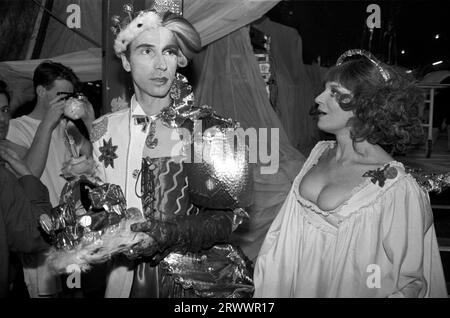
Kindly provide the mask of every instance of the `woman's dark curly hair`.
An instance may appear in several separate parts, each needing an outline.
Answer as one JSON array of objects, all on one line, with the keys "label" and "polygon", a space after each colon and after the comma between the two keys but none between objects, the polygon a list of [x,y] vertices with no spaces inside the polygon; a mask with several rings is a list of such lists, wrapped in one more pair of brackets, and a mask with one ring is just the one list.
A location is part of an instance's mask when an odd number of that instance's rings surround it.
[{"label": "woman's dark curly hair", "polygon": [[351,98],[338,97],[338,102],[341,108],[347,111],[352,110],[354,115],[349,122],[351,137],[354,142],[360,142],[366,140],[372,144],[378,144],[388,151],[404,152],[409,146],[423,141],[424,136],[421,122],[418,116],[420,105],[424,103],[424,97],[422,91],[416,85],[414,80],[403,71],[395,69],[389,65],[382,64],[383,69],[389,74],[389,79],[385,80],[382,76],[379,69],[369,60],[365,58],[347,61],[338,66],[332,67],[327,74],[325,82],[336,82],[352,92]]}]

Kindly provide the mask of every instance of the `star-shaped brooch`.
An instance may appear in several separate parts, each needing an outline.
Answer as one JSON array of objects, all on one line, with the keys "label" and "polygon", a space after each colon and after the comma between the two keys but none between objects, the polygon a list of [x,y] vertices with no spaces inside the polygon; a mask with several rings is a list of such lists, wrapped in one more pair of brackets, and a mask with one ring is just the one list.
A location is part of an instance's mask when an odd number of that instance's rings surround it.
[{"label": "star-shaped brooch", "polygon": [[107,143],[104,138],[103,141],[103,146],[99,147],[100,153],[101,151],[101,156],[99,157],[99,161],[102,162],[102,160],[105,167],[106,168],[110,165],[113,169],[114,167],[114,159],[118,158],[117,154],[115,153],[118,147],[119,146],[113,146],[112,143],[112,139],[111,137]]},{"label": "star-shaped brooch", "polygon": [[391,167],[388,163],[384,168],[379,168],[376,170],[372,170],[368,171],[363,174],[363,177],[370,177],[372,183],[377,184],[377,181],[380,187],[384,187],[386,179],[393,179],[398,175],[398,171],[395,167]]}]

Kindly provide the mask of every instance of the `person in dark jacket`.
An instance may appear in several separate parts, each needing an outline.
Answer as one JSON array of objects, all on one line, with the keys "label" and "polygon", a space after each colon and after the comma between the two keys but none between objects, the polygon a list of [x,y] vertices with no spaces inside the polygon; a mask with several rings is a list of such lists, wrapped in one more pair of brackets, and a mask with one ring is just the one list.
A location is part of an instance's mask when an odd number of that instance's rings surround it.
[{"label": "person in dark jacket", "polygon": [[[48,246],[42,237],[38,228],[38,223],[39,215],[50,211],[51,207],[47,188],[40,182],[38,178],[34,177],[28,168],[20,158],[15,151],[8,147],[8,143],[3,142],[7,133],[10,116],[9,113],[9,104],[10,98],[4,83],[0,83],[0,298],[7,297],[9,290],[9,258],[10,252],[21,252],[25,253],[42,251],[48,248]],[[14,173],[14,174],[6,168],[9,167]]]}]

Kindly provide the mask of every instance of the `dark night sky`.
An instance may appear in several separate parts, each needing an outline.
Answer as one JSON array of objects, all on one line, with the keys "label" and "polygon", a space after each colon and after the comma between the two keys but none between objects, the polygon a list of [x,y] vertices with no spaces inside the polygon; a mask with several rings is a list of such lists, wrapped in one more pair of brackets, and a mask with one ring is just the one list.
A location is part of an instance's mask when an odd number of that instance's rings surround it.
[{"label": "dark night sky", "polygon": [[[414,0],[382,1],[344,1],[340,0],[328,1],[313,1],[293,0],[281,2],[267,14],[273,20],[296,28],[302,36],[304,61],[309,64],[320,55],[322,64],[328,65],[333,64],[343,51],[353,48],[363,48],[368,49],[369,34],[365,19],[371,14],[366,12],[367,6],[372,3],[380,5],[381,11],[381,29],[376,29],[373,35],[371,51],[384,61],[388,61],[388,43],[387,39],[392,38],[391,62],[411,69],[419,68],[437,61],[450,59],[450,2],[437,0],[425,1]],[[437,66],[441,68],[450,69],[449,62]],[[435,34],[440,34],[439,40],[434,38]],[[401,50],[406,50],[404,55],[400,54]]]}]

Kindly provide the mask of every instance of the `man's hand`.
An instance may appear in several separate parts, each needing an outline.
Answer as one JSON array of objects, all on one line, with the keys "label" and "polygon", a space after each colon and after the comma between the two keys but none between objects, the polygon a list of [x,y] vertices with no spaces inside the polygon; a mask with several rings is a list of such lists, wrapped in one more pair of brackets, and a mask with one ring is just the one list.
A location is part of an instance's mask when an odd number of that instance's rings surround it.
[{"label": "man's hand", "polygon": [[32,174],[30,170],[24,162],[19,156],[19,155],[12,150],[7,147],[4,143],[0,143],[0,158],[7,162],[12,169],[16,174],[18,177],[22,177],[26,175],[30,175]]},{"label": "man's hand", "polygon": [[0,140],[0,145],[1,145],[15,152],[20,158],[24,158],[27,153],[28,149],[28,148],[21,146],[15,143],[5,139],[6,140]]},{"label": "man's hand", "polygon": [[44,118],[42,122],[43,125],[53,131],[60,121],[64,112],[65,102],[65,100],[61,100],[65,97],[61,96],[58,96],[50,102],[49,108],[47,110]]},{"label": "man's hand", "polygon": [[133,232],[142,232],[148,235],[152,239],[151,243],[147,242],[134,249],[139,250],[141,255],[149,256],[159,251],[161,252],[165,250],[170,247],[174,247],[178,243],[179,233],[177,229],[177,223],[173,220],[169,221],[169,220],[164,221],[152,218],[148,218],[146,221],[138,223],[131,224],[130,229]]}]

